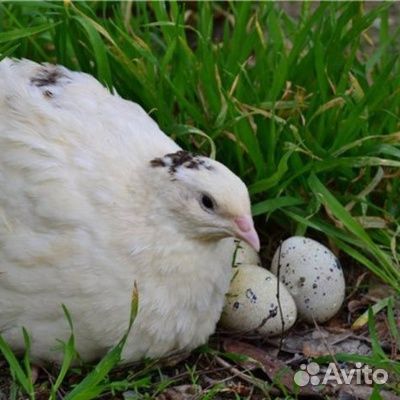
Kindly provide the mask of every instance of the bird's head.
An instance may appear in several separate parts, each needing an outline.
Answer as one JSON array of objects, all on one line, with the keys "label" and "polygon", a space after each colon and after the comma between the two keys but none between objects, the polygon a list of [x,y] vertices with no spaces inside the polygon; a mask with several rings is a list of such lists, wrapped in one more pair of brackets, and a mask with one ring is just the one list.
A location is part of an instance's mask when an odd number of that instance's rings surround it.
[{"label": "bird's head", "polygon": [[260,246],[259,238],[255,230],[251,215],[249,194],[245,185],[240,178],[219,162],[202,156],[195,156],[188,152],[181,150],[173,153],[151,160],[150,164],[159,179],[155,179],[155,183],[158,184],[158,193],[162,206],[169,214],[173,214],[174,219],[179,225],[179,229],[183,230],[186,235],[205,241],[212,240],[217,240],[227,237],[233,236],[245,241],[258,251]]}]

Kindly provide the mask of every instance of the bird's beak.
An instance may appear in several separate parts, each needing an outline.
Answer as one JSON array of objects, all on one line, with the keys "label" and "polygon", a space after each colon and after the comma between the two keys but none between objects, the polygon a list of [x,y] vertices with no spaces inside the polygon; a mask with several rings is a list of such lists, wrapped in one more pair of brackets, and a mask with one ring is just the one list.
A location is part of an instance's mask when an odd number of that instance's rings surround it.
[{"label": "bird's beak", "polygon": [[257,233],[254,227],[253,219],[249,214],[244,216],[237,217],[234,219],[235,227],[235,234],[239,239],[243,240],[249,244],[257,253],[260,249],[260,241]]}]

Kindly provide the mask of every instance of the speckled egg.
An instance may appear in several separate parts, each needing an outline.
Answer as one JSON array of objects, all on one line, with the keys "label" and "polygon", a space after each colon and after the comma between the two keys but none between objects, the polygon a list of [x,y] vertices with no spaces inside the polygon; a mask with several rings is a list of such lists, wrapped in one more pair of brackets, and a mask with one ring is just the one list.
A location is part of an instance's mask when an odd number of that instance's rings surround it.
[{"label": "speckled egg", "polygon": [[[279,297],[283,318],[278,305],[277,296],[277,292],[278,282],[276,278],[270,271],[255,265],[243,265],[232,269],[233,275],[229,292],[226,296],[225,304],[221,319],[221,325],[226,328],[238,331],[252,331],[267,336],[272,336],[280,333],[292,327],[296,320],[297,314],[296,306],[294,301],[290,294],[284,286],[280,283],[279,290]],[[283,319],[284,325],[282,327],[282,320]]]},{"label": "speckled egg", "polygon": [[296,303],[299,315],[303,319],[309,322],[317,321],[321,323],[327,321],[337,313],[343,303],[345,294],[345,284],[344,277],[341,265],[336,256],[326,247],[314,240],[304,237],[297,236],[286,239],[276,251],[273,258],[271,266],[271,271],[278,276],[278,265],[280,265],[279,278],[292,295]]},{"label": "speckled egg", "polygon": [[234,254],[234,265],[238,266],[246,264],[251,265],[256,265],[261,266],[261,262],[259,254],[254,250],[251,246],[244,242],[233,238],[235,247]]}]

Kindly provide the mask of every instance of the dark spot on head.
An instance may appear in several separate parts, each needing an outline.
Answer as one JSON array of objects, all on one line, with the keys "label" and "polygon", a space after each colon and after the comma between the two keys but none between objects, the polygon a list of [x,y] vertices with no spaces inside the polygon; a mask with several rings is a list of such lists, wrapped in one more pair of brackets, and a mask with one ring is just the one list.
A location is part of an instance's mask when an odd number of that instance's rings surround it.
[{"label": "dark spot on head", "polygon": [[198,170],[201,165],[204,165],[204,160],[200,160],[192,159],[192,160],[185,164],[183,165],[187,168],[190,169],[194,169]]},{"label": "dark spot on head", "polygon": [[150,163],[152,167],[162,167],[166,166],[165,162],[160,158],[156,158],[152,160],[151,159]]},{"label": "dark spot on head", "polygon": [[44,96],[48,98],[52,98],[54,96],[53,92],[52,92],[49,90],[45,90],[43,93]]},{"label": "dark spot on head", "polygon": [[62,78],[68,78],[65,74],[59,67],[55,66],[43,66],[39,71],[36,76],[32,77],[30,81],[33,86],[40,87],[57,85]]},{"label": "dark spot on head", "polygon": [[318,286],[315,282],[312,286],[313,289],[316,289]]},{"label": "dark spot on head", "polygon": [[305,299],[305,304],[308,304],[310,301],[310,299],[308,298]]},{"label": "dark spot on head", "polygon": [[178,167],[183,167],[189,169],[194,169],[199,170],[201,167],[212,171],[213,167],[211,165],[207,164],[205,159],[201,157],[184,150],[180,150],[174,153],[170,153],[165,155],[161,158],[156,158],[150,161],[151,167],[168,167],[168,173],[173,174],[177,171]]},{"label": "dark spot on head", "polygon": [[325,293],[324,291],[323,296],[326,296],[326,292]]},{"label": "dark spot on head", "polygon": [[233,307],[234,309],[238,309],[240,305],[240,303],[236,301],[235,303],[234,301]]},{"label": "dark spot on head", "polygon": [[331,271],[329,272],[333,272],[333,268],[328,269]]}]

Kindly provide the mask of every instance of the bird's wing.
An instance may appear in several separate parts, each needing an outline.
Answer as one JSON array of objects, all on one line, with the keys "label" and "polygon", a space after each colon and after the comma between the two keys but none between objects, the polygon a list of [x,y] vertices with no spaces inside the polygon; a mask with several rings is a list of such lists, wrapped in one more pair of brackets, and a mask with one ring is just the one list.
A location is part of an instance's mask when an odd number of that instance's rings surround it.
[{"label": "bird's wing", "polygon": [[[5,59],[0,62],[0,331],[13,324],[18,315],[29,314],[30,304],[40,314],[40,303],[47,312],[46,305],[66,293],[79,295],[81,286],[95,281],[96,276],[90,268],[95,264],[110,269],[109,261],[126,239],[137,252],[143,247],[143,221],[146,211],[146,189],[141,187],[143,175],[139,181],[141,170],[154,158],[178,150],[178,146],[164,134],[140,106],[112,94],[92,77],[86,74],[70,71],[60,66],[40,65],[30,61]],[[77,269],[76,279],[68,278],[71,286],[64,290],[66,274],[73,275],[73,268]],[[123,262],[118,259],[116,268]],[[105,280],[98,279],[99,286]],[[88,279],[83,278],[86,270]]]},{"label": "bird's wing", "polygon": [[[142,193],[131,198],[126,186],[138,188],[145,178],[139,175],[153,158],[180,149],[177,145],[160,130],[158,126],[140,106],[111,93],[90,75],[70,71],[64,67],[45,64],[41,65],[28,60],[17,60],[5,59],[0,62],[0,220],[0,233],[13,218],[22,219],[25,226],[40,227],[39,217],[52,221],[66,220],[70,214],[71,221],[87,220],[92,210],[101,207],[95,202],[104,203],[112,201],[112,197],[119,195],[127,197],[126,202],[140,203],[145,197]],[[1,224],[1,215],[6,223]]]}]

